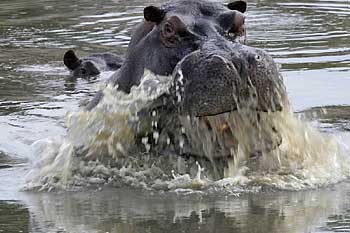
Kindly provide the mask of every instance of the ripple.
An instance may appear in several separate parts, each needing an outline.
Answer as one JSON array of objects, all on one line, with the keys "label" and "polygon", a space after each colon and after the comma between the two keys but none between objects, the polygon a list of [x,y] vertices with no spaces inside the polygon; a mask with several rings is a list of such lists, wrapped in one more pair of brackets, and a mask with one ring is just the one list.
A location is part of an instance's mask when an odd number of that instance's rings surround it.
[{"label": "ripple", "polygon": [[66,68],[62,67],[55,66],[48,64],[44,64],[40,65],[24,65],[17,68],[16,69],[17,72],[25,72],[42,73],[48,75],[55,75],[64,76],[69,75],[69,71]]}]

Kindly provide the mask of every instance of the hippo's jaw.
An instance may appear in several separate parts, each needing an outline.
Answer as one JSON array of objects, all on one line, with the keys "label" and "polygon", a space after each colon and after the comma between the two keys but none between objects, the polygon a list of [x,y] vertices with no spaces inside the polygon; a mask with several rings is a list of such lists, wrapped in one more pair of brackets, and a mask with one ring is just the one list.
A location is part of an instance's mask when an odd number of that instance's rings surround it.
[{"label": "hippo's jaw", "polygon": [[230,43],[225,46],[206,45],[200,50],[198,50],[186,56],[177,66],[174,72],[174,84],[171,90],[174,97],[174,101],[179,108],[181,114],[195,116],[209,116],[234,111],[241,108],[250,108],[258,111],[269,112],[281,111],[287,104],[287,100],[286,91],[276,65],[270,56],[260,50],[251,48],[238,43]]}]

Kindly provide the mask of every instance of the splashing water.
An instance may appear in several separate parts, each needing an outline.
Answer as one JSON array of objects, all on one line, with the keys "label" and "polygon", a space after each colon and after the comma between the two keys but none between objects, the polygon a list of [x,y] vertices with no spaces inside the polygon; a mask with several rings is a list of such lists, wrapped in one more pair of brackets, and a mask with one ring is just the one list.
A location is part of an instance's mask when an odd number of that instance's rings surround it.
[{"label": "splashing water", "polygon": [[[274,131],[278,132],[279,136],[282,140],[280,145],[271,151],[262,149],[263,153],[253,158],[247,158],[246,148],[239,149],[234,161],[228,165],[225,176],[230,178],[221,180],[216,184],[223,185],[238,185],[252,187],[270,187],[279,189],[296,190],[311,188],[327,185],[338,182],[345,179],[349,176],[349,162],[347,145],[343,144],[334,136],[323,134],[319,132],[306,123],[295,117],[291,112],[285,111],[278,113],[274,113],[274,116],[261,120],[261,124],[265,124],[271,119],[274,126]],[[259,132],[249,131],[245,127],[246,131],[237,131],[243,133],[239,135],[240,140],[250,143],[249,138],[255,138],[258,143],[267,138]],[[243,124],[236,124],[239,126],[245,125]],[[249,136],[250,132],[254,135]]]},{"label": "splashing water", "polygon": [[67,136],[63,138],[51,138],[38,141],[33,144],[34,153],[38,159],[27,177],[26,189],[44,190],[59,189],[76,189],[89,186],[98,187],[106,185],[119,187],[126,185],[148,189],[174,190],[179,192],[195,190],[208,190],[234,192],[259,191],[263,187],[282,189],[297,190],[316,187],[338,182],[347,178],[350,170],[347,153],[348,149],[345,143],[336,137],[319,132],[308,124],[295,117],[290,108],[285,108],[282,112],[268,113],[252,111],[248,108],[215,116],[197,118],[179,115],[175,112],[168,112],[158,106],[167,105],[161,97],[167,94],[173,77],[156,76],[146,70],[139,87],[133,87],[130,94],[123,94],[110,85],[104,89],[104,98],[92,111],[81,110],[67,115]]}]

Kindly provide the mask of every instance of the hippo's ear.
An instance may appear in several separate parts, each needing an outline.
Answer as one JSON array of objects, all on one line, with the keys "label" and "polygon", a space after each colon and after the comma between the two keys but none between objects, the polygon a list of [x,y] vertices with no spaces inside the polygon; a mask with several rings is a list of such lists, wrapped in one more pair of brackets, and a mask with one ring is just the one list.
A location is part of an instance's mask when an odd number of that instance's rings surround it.
[{"label": "hippo's ear", "polygon": [[236,10],[242,13],[244,13],[245,12],[247,7],[247,3],[244,1],[235,1],[230,3],[226,6],[231,10]]},{"label": "hippo's ear", "polygon": [[165,15],[165,11],[157,7],[153,6],[149,6],[145,8],[144,9],[144,17],[146,21],[154,22],[155,23],[159,24],[163,19]]},{"label": "hippo's ear", "polygon": [[76,55],[73,50],[69,50],[64,54],[64,58],[63,59],[64,63],[69,69],[73,70],[80,64],[79,59]]}]

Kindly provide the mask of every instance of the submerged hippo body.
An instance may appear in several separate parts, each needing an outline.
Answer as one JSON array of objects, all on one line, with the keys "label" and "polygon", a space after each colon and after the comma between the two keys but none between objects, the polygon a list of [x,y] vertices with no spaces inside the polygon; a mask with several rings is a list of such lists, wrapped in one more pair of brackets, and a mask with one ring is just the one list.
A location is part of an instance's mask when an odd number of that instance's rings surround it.
[{"label": "submerged hippo body", "polygon": [[90,55],[82,58],[78,58],[76,54],[72,50],[68,50],[65,54],[63,60],[65,65],[71,72],[73,77],[78,78],[87,78],[95,76],[99,74],[104,71],[114,71],[118,70],[123,62],[122,58],[116,55],[109,53],[99,53]]},{"label": "submerged hippo body", "polygon": [[[169,154],[188,155],[203,159],[216,167],[216,161],[225,162],[237,152],[241,143],[238,134],[246,131],[252,138],[253,144],[245,143],[239,148],[250,154],[256,154],[275,149],[282,141],[272,122],[261,124],[265,116],[262,115],[280,111],[287,105],[287,98],[286,91],[276,65],[270,56],[261,50],[241,44],[237,40],[244,32],[244,14],[247,4],[243,1],[236,1],[226,5],[216,2],[197,0],[179,0],[167,3],[159,7],[149,6],[144,9],[144,21],[138,25],[130,42],[125,60],[119,71],[114,74],[109,81],[121,91],[129,93],[132,86],[139,85],[146,68],[157,75],[172,75],[173,83],[169,91],[161,96],[145,109],[139,112],[139,122],[136,128],[136,144],[143,146],[145,137],[149,137],[148,142],[153,145],[152,150],[162,155]],[[87,110],[92,110],[104,96],[101,90],[88,105]],[[223,169],[218,169],[217,177],[224,176]],[[241,115],[242,109],[250,114]],[[153,122],[158,122],[155,130]],[[154,139],[154,129],[158,136]]]}]

